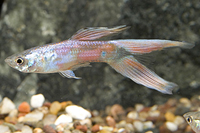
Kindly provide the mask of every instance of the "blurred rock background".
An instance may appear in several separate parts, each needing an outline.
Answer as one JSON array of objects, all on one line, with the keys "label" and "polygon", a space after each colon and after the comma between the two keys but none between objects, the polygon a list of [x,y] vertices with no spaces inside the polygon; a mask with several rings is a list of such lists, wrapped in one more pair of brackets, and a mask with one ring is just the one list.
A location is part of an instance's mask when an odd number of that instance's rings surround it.
[{"label": "blurred rock background", "polygon": [[[200,43],[199,39],[200,35],[200,4],[199,0],[181,0],[177,1],[169,0],[112,0],[49,0],[38,1],[26,0],[6,0],[2,3],[0,18],[0,100],[4,97],[8,97],[18,103],[25,101],[29,101],[31,95],[38,93],[42,93],[50,102],[57,100],[62,101],[70,100],[74,103],[90,109],[103,109],[108,105],[116,103],[120,104],[125,107],[133,106],[136,103],[142,103],[146,105],[161,104],[171,97],[180,97],[185,96],[190,97],[195,94],[200,94]],[[22,73],[8,66],[4,61],[6,57],[32,47],[49,43],[62,41],[68,39],[78,30],[85,27],[97,27],[102,26],[111,27],[119,25],[128,25],[132,28],[108,39],[164,39],[184,41],[192,43],[196,45],[192,50],[176,48],[160,51],[150,58],[152,63],[150,66],[158,75],[167,80],[178,84],[180,89],[175,91],[173,95],[166,95],[137,84],[129,79],[116,72],[108,65],[104,63],[92,63],[92,68],[81,68],[75,71],[76,75],[83,78],[79,80],[63,78],[58,74],[30,74]]]}]

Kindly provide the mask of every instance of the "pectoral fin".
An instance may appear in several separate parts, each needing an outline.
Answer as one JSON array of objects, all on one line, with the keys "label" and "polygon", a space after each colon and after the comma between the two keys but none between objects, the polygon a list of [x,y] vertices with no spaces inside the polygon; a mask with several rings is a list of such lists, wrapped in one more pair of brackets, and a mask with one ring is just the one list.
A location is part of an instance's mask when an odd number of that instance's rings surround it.
[{"label": "pectoral fin", "polygon": [[118,26],[113,28],[101,27],[90,27],[81,29],[74,34],[70,39],[71,40],[81,40],[79,41],[88,40],[93,40],[98,39],[105,36],[112,34],[117,33],[128,28],[126,25],[121,25],[123,26]]},{"label": "pectoral fin", "polygon": [[64,77],[70,78],[81,79],[81,77],[76,77],[73,71],[71,70],[67,70],[65,71],[59,72],[60,75]]}]

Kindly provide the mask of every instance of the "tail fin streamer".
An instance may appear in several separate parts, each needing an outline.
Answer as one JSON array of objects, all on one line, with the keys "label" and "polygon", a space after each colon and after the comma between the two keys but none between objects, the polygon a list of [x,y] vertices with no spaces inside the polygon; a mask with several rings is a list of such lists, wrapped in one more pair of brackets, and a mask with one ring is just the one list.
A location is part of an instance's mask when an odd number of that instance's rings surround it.
[{"label": "tail fin streamer", "polygon": [[110,43],[114,43],[116,45],[120,48],[124,48],[127,51],[133,54],[140,54],[149,53],[153,51],[160,50],[164,49],[162,48],[177,47],[187,48],[191,48],[195,45],[189,43],[176,41],[164,40],[148,40],[144,39],[140,40],[134,39],[128,39],[126,40],[116,40],[110,41]]}]

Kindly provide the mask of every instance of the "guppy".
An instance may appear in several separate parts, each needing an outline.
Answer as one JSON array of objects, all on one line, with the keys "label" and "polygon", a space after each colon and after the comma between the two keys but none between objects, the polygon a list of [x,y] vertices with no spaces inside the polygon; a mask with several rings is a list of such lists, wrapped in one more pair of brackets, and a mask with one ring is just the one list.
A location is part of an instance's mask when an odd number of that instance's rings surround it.
[{"label": "guppy", "polygon": [[95,40],[100,38],[111,34],[120,32],[128,28],[127,26],[123,25],[112,28],[102,27],[92,27],[81,29],[69,39],[61,42],[49,44],[32,48],[25,51],[21,53],[13,55],[5,59],[5,62],[12,67],[22,72],[29,73],[59,73],[65,77],[79,79],[79,77],[76,77],[73,71],[80,67],[84,67],[89,66],[91,62],[106,62],[119,73],[120,73],[124,76],[129,78],[139,84],[141,84],[149,88],[154,89],[167,94],[172,94],[172,90],[178,87],[175,83],[169,82],[163,79],[143,65],[133,56],[148,53],[165,48],[171,47],[175,47],[192,48],[194,45],[184,42],[173,41],[167,40],[148,40],[144,39],[140,40],[134,39],[110,40],[106,41],[101,41]]},{"label": "guppy", "polygon": [[187,122],[196,133],[200,133],[200,111],[196,111],[198,112],[189,112],[183,115],[183,116]]}]

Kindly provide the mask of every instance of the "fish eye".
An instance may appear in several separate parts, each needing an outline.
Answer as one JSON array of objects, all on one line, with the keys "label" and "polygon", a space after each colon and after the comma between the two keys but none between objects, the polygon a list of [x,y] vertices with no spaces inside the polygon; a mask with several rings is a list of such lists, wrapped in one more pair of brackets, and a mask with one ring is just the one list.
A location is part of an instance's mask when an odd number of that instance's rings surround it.
[{"label": "fish eye", "polygon": [[192,121],[191,117],[189,117],[186,119],[188,123],[191,123]]},{"label": "fish eye", "polygon": [[22,65],[24,61],[24,59],[20,57],[19,56],[16,60],[16,63],[20,65]]}]

